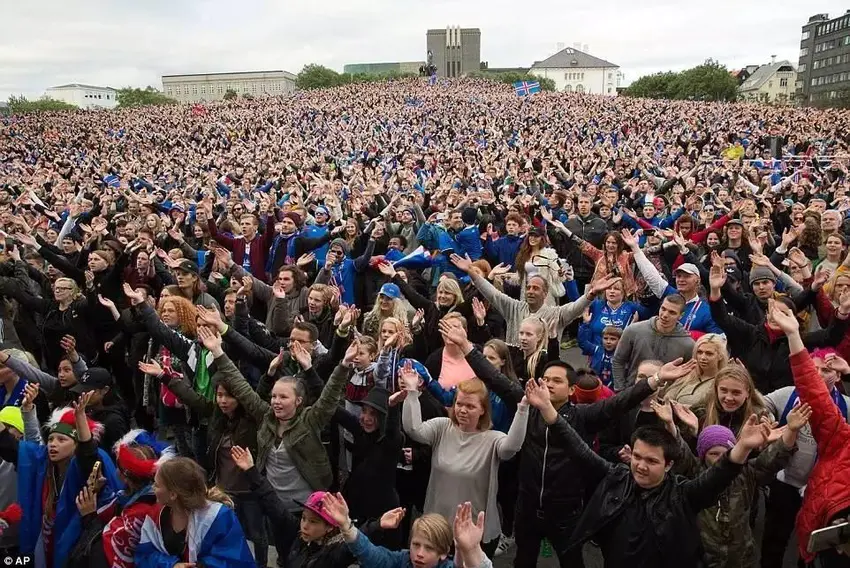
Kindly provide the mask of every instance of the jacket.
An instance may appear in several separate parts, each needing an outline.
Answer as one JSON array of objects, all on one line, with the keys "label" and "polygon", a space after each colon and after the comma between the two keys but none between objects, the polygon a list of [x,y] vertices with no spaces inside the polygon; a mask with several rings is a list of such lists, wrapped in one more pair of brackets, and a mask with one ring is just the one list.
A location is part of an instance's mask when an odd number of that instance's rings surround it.
[{"label": "jacket", "polygon": [[580,241],[577,243],[583,255],[595,263],[592,280],[604,278],[608,276],[618,276],[622,278],[626,297],[634,297],[637,292],[637,285],[633,265],[633,252],[626,250],[621,252],[613,264],[607,262],[606,255],[604,252],[589,242],[577,239],[574,234],[573,241]]},{"label": "jacket", "polygon": [[[750,524],[750,511],[757,494],[758,487],[768,484],[781,469],[787,464],[795,450],[786,448],[782,440],[777,440],[768,446],[763,452],[743,466],[743,470],[720,496],[715,504],[700,511],[697,516],[708,568],[749,568],[756,565],[755,541]],[[705,463],[698,461],[685,440],[678,435],[680,458],[672,470],[693,480],[709,468]]]},{"label": "jacket", "polygon": [[[731,462],[727,456],[694,480],[688,480],[679,476],[667,475],[658,487],[640,491],[627,464],[613,464],[594,453],[562,416],[550,428],[553,442],[563,446],[566,452],[575,462],[589,484],[595,487],[572,535],[568,548],[575,548],[594,538],[599,539],[604,557],[611,557],[612,547],[621,547],[625,543],[604,539],[604,531],[630,506],[643,508],[650,525],[639,530],[652,530],[660,563],[659,568],[696,568],[702,566],[703,551],[697,520],[698,512],[711,506],[740,473],[742,466]],[[635,388],[646,382],[641,381]]]},{"label": "jacket", "polygon": [[[709,302],[713,317],[725,333],[731,350],[731,356],[739,358],[750,372],[758,390],[767,393],[792,384],[793,380],[791,369],[788,363],[790,351],[787,339],[781,331],[770,330],[766,324],[756,326],[734,316],[728,314],[725,304],[722,300]],[[828,328],[801,335],[808,350],[818,347],[837,345],[844,336],[848,324],[846,320],[833,319]]]},{"label": "jacket", "polygon": [[[540,509],[568,512],[580,510],[586,487],[584,475],[581,464],[571,457],[570,450],[552,438],[549,427],[536,409],[530,408],[525,439],[520,453],[519,494]],[[571,424],[587,444],[592,444],[597,434],[617,417],[624,414],[653,393],[647,381],[641,381],[633,387],[614,396],[592,404],[575,405],[567,402],[558,409],[558,414]],[[468,363],[479,378],[509,406],[515,408],[524,396],[524,390],[519,383],[511,380],[493,367],[480,351],[473,349],[467,356]]]},{"label": "jacket", "polygon": [[506,235],[500,237],[496,240],[493,240],[488,236],[484,246],[485,255],[494,265],[499,264],[504,264],[510,266],[512,271],[515,269],[514,263],[524,237],[516,235]]},{"label": "jacket", "polygon": [[[593,212],[584,218],[577,214],[568,219],[565,225],[575,236],[599,249],[603,246],[604,240],[608,232],[608,227],[606,222]],[[586,256],[577,246],[572,246],[563,251],[558,247],[562,255],[565,251],[567,260],[574,270],[575,278],[581,281],[589,281],[594,273],[596,261]]]},{"label": "jacket", "polygon": [[270,248],[274,240],[275,235],[274,218],[266,214],[264,222],[265,228],[262,233],[257,233],[249,244],[243,236],[231,237],[219,232],[214,219],[208,219],[208,227],[210,235],[220,244],[232,252],[232,258],[235,264],[246,267],[245,254],[246,245],[250,245],[249,254],[247,265],[252,275],[259,280],[267,281],[265,269],[267,262]]},{"label": "jacket", "polygon": [[213,384],[221,381],[232,395],[259,426],[257,434],[257,468],[264,472],[267,458],[272,447],[282,441],[297,470],[314,491],[329,488],[333,480],[329,459],[321,440],[321,431],[330,421],[341,399],[348,376],[349,369],[340,365],[333,371],[318,400],[311,407],[300,406],[291,420],[285,425],[282,436],[278,436],[278,422],[269,403],[262,399],[239,372],[233,363],[225,354],[215,359],[210,374],[214,376]]},{"label": "jacket", "polygon": [[827,526],[835,515],[850,506],[850,444],[846,443],[850,435],[850,427],[834,403],[819,373],[807,352],[803,351],[789,356],[795,385],[801,402],[812,406],[812,415],[809,422],[818,450],[818,459],[809,477],[802,505],[797,517],[796,528],[800,555],[808,563],[815,557],[806,550],[811,532]]},{"label": "jacket", "polygon": [[[359,562],[359,565],[368,568],[414,568],[410,558],[409,550],[393,551],[374,545],[364,533],[358,531],[357,540],[347,545]],[[493,564],[486,556],[482,555],[482,561],[476,566],[467,566],[464,568],[492,568]],[[439,561],[435,568],[455,568],[454,560],[446,559]]]},{"label": "jacket", "polygon": [[622,335],[615,351],[613,363],[615,390],[620,390],[634,383],[639,363],[645,360],[651,360],[672,361],[681,357],[686,361],[691,358],[694,342],[689,333],[679,323],[670,334],[662,334],[656,331],[657,317],[653,317],[646,321],[634,323],[626,327]]}]

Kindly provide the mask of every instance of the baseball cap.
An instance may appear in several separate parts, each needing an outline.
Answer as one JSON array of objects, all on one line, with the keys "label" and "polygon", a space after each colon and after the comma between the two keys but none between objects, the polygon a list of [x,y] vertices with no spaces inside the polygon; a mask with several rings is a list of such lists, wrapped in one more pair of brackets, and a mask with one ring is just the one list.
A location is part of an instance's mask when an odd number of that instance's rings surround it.
[{"label": "baseball cap", "polygon": [[313,512],[321,518],[328,524],[333,527],[337,527],[340,525],[325,511],[323,501],[328,492],[323,491],[317,491],[312,493],[305,503],[297,500],[292,500],[298,505]]},{"label": "baseball cap", "polygon": [[75,394],[81,394],[90,391],[109,387],[114,389],[114,381],[112,375],[107,369],[98,367],[92,367],[83,373],[79,379],[78,383],[68,390]]},{"label": "baseball cap", "polygon": [[380,295],[383,295],[389,298],[396,299],[400,297],[401,293],[399,288],[396,284],[390,283],[385,283],[381,288],[379,292]]},{"label": "baseball cap", "polygon": [[180,262],[176,268],[178,270],[194,274],[199,274],[199,267],[195,262],[185,259]]},{"label": "baseball cap", "polygon": [[684,263],[675,269],[675,272],[683,272],[694,275],[699,276],[700,274],[699,269],[694,264],[690,263]]},{"label": "baseball cap", "polygon": [[735,225],[742,226],[743,228],[743,223],[741,219],[735,218],[733,219],[732,219],[727,222],[727,226],[731,225]]},{"label": "baseball cap", "polygon": [[19,407],[11,406],[4,406],[0,412],[0,422],[6,425],[14,428],[24,434],[24,425],[22,413]]}]

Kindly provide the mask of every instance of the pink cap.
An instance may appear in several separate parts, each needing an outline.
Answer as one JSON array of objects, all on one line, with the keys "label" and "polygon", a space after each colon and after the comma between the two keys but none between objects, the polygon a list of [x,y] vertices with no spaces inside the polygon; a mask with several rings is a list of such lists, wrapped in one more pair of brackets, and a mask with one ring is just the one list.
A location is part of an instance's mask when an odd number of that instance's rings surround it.
[{"label": "pink cap", "polygon": [[337,528],[339,525],[325,510],[323,501],[327,493],[324,491],[317,491],[312,493],[305,503],[294,501],[303,507],[303,508],[308,509],[317,515],[330,525]]}]

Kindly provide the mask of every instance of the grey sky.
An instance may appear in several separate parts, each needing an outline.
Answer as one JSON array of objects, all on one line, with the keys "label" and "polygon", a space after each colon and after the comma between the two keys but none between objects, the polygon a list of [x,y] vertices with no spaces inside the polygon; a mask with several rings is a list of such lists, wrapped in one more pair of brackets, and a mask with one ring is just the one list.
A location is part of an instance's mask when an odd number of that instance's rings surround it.
[{"label": "grey sky", "polygon": [[305,63],[319,63],[341,71],[345,63],[424,60],[426,29],[457,25],[482,29],[482,59],[497,67],[527,66],[554,53],[558,42],[588,44],[592,54],[620,65],[628,81],[655,71],[687,68],[711,56],[732,68],[767,62],[772,54],[797,64],[801,27],[813,14],[825,12],[837,17],[847,6],[837,0],[817,0],[807,8],[801,3],[778,3],[774,0],[717,0],[703,3],[662,0],[597,0],[574,7],[571,3],[540,0],[370,0],[366,2],[262,0],[30,0],[26,2],[4,2],[0,40],[0,100],[18,92],[37,98],[51,85],[76,82],[117,87],[153,85],[161,89],[161,74],[280,69],[297,73]]}]

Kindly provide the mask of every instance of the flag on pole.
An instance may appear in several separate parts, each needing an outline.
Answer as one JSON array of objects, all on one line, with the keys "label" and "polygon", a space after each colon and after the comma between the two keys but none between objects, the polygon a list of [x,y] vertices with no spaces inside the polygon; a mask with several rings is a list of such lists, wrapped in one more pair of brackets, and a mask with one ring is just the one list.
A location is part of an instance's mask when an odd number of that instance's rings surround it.
[{"label": "flag on pole", "polygon": [[519,81],[514,83],[514,87],[517,95],[520,96],[527,96],[531,94],[540,92],[541,90],[540,83],[537,81]]}]

